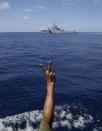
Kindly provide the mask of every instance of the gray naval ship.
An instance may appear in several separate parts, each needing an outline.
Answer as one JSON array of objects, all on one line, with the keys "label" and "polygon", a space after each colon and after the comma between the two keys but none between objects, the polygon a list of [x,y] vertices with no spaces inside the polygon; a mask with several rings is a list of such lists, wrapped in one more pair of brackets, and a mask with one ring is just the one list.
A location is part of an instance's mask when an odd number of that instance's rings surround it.
[{"label": "gray naval ship", "polygon": [[41,29],[40,31],[46,33],[78,33],[75,31],[66,31],[62,28],[58,27],[56,24],[52,24],[54,25],[50,28],[45,29]]}]

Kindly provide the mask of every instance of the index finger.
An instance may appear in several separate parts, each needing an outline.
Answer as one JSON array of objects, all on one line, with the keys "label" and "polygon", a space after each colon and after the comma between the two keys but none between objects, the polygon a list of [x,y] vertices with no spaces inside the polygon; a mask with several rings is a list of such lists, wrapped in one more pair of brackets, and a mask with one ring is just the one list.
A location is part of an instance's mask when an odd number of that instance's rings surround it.
[{"label": "index finger", "polygon": [[45,73],[46,71],[46,69],[44,65],[42,64],[40,64],[40,66],[43,72]]}]

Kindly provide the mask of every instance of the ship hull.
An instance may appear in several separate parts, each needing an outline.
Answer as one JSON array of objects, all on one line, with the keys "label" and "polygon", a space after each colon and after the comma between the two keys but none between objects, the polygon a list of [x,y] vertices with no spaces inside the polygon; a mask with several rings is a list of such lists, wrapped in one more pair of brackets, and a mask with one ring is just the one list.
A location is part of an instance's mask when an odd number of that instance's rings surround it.
[{"label": "ship hull", "polygon": [[67,33],[65,31],[55,30],[41,30],[41,32],[46,33]]},{"label": "ship hull", "polygon": [[55,34],[59,34],[63,33],[72,34],[77,34],[77,32],[71,31],[73,32],[69,31],[71,32],[65,31],[58,31],[52,30],[54,31],[50,30],[42,30],[40,31],[44,33],[48,33],[52,34],[50,33]]}]

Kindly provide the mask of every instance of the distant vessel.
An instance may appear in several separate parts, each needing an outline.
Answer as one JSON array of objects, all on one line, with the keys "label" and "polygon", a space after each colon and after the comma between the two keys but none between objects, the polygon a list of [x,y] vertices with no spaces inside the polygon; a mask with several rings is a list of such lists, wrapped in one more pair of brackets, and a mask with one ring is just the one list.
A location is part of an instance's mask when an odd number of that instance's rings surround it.
[{"label": "distant vessel", "polygon": [[52,24],[54,25],[50,28],[45,29],[41,29],[40,31],[46,33],[78,33],[75,31],[66,31],[62,28],[58,27],[56,24]]},{"label": "distant vessel", "polygon": [[56,24],[53,24],[53,26],[51,28],[39,30],[42,32],[49,33],[64,33],[65,32],[64,29],[59,28]]}]

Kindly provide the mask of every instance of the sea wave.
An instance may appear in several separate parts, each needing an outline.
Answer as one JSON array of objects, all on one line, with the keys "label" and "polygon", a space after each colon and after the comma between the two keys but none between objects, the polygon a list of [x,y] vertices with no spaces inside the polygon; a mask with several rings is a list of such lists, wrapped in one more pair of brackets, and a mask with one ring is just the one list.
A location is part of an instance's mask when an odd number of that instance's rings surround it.
[{"label": "sea wave", "polygon": [[[72,130],[74,128],[81,130],[84,130],[86,126],[89,126],[95,122],[94,117],[91,115],[85,112],[83,112],[83,113],[79,111],[78,113],[73,113],[72,109],[70,108],[73,108],[67,105],[62,105],[64,106],[56,106],[55,109],[55,114],[53,125],[52,127],[57,129],[58,128],[67,128],[68,130]],[[37,131],[42,118],[42,110],[37,110],[29,112],[28,112],[12,116],[9,116],[5,118],[0,118],[0,131]],[[92,131],[98,131],[98,129],[94,127],[93,129],[92,127]],[[73,109],[75,108],[74,106]]]}]

